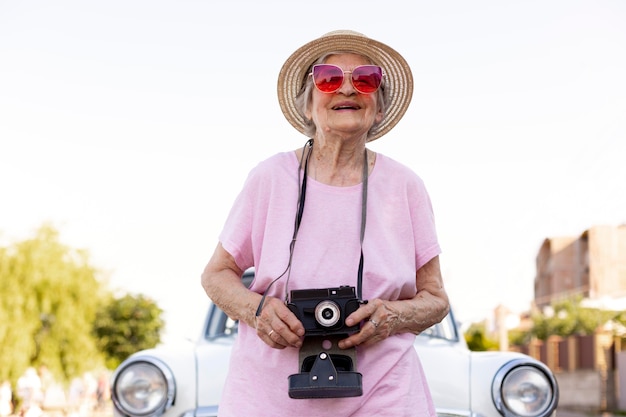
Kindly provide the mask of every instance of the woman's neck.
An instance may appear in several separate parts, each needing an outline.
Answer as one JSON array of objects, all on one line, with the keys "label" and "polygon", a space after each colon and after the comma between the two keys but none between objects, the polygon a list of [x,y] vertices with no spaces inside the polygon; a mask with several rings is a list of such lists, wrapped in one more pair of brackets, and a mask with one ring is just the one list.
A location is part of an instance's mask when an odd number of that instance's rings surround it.
[{"label": "woman's neck", "polygon": [[[365,154],[366,150],[364,141],[355,143],[345,142],[338,143],[319,141],[315,139],[311,151],[312,153],[309,161],[308,172],[308,176],[319,182],[330,185],[337,186],[351,186],[361,183],[363,178],[363,165],[365,161]],[[368,151],[369,172],[373,168],[375,155],[372,151]]]}]

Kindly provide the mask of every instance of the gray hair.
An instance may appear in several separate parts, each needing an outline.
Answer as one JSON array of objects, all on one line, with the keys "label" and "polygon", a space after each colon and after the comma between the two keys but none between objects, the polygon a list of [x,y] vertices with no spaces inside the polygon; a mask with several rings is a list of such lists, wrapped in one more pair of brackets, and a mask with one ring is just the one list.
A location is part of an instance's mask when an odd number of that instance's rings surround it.
[{"label": "gray hair", "polygon": [[[347,52],[332,52],[324,55],[315,61],[304,74],[302,87],[295,99],[295,107],[302,116],[305,122],[305,129],[304,134],[312,139],[315,135],[316,131],[316,127],[312,120],[306,117],[306,113],[310,110],[310,106],[312,98],[312,91],[315,88],[311,77],[308,77],[313,65],[324,63],[329,56]],[[390,101],[390,95],[386,88],[384,77],[380,87],[376,92],[378,106],[378,110],[384,114]],[[372,131],[379,124],[376,121],[368,132],[367,138],[368,142],[373,136]],[[371,58],[365,57],[371,62]]]}]

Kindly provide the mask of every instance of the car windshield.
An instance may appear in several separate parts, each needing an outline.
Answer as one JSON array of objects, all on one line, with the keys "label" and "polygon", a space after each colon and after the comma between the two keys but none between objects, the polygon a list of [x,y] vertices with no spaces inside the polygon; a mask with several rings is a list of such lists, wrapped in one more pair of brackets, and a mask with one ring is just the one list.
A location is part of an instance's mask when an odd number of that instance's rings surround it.
[{"label": "car windshield", "polygon": [[[205,339],[212,340],[223,337],[232,337],[236,335],[238,330],[238,322],[230,318],[221,310],[216,306],[212,304],[207,324],[205,328]],[[450,313],[439,323],[423,331],[418,337],[426,337],[442,339],[453,341],[458,341],[458,335],[457,328],[454,321],[452,313]]]},{"label": "car windshield", "polygon": [[[232,337],[237,334],[238,328],[238,322],[231,319],[215,305],[211,306],[205,329],[204,337],[208,340],[212,340],[222,337]],[[459,340],[459,336],[453,314],[450,312],[440,323],[436,324],[422,332],[418,337],[426,337],[443,339],[455,342]],[[254,269],[245,270],[242,280],[247,287],[249,287],[254,277]]]},{"label": "car windshield", "polygon": [[458,341],[459,336],[457,331],[457,327],[454,320],[452,313],[449,313],[441,322],[432,326],[421,333],[420,333],[419,337],[425,337],[438,338],[447,340],[452,341]]}]

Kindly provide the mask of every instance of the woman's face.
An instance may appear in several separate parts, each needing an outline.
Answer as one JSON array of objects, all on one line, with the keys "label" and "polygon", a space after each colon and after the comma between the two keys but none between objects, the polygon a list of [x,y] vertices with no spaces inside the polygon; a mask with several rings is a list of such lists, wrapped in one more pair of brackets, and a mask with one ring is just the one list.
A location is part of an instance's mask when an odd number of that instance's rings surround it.
[{"label": "woman's face", "polygon": [[[382,121],[383,115],[378,109],[377,94],[362,94],[355,90],[351,82],[351,74],[347,73],[344,77],[343,83],[340,89],[332,93],[324,93],[314,88],[312,94],[310,106],[306,116],[312,120],[316,127],[318,133],[323,135],[335,133],[342,135],[361,135],[366,137],[367,133],[374,123]],[[345,71],[352,71],[356,66],[372,64],[365,57],[355,54],[336,54],[328,57],[324,63],[337,65]]]}]

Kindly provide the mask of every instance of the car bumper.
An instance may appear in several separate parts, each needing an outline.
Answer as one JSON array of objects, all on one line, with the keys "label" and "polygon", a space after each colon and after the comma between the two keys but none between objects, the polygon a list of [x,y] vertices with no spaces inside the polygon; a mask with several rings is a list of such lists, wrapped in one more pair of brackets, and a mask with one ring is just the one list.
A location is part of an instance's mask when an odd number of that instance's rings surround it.
[{"label": "car bumper", "polygon": [[218,410],[218,406],[211,406],[209,407],[200,407],[194,410],[190,410],[180,415],[180,417],[217,417]]},{"label": "car bumper", "polygon": [[[195,410],[190,410],[182,414],[180,417],[217,417],[218,409],[217,405],[210,407],[202,407]],[[480,415],[473,413],[467,411],[455,410],[437,409],[437,417],[484,417]]]}]

